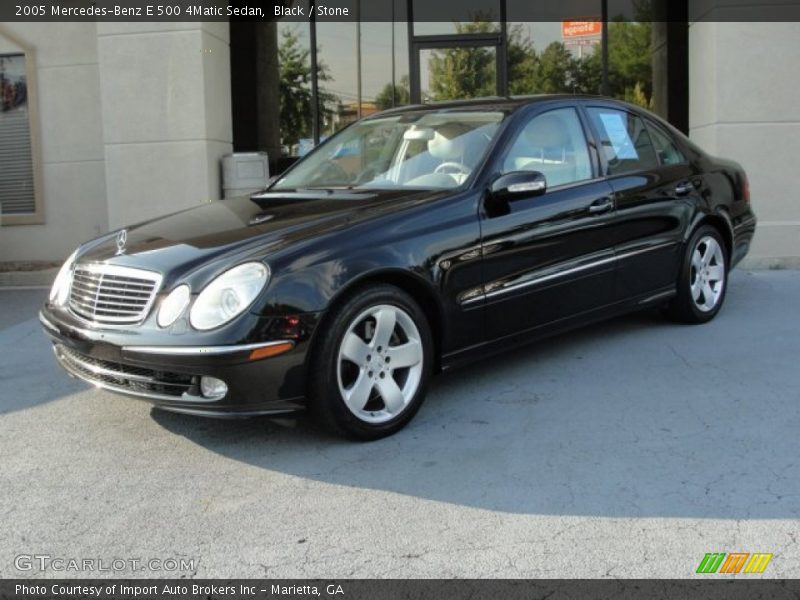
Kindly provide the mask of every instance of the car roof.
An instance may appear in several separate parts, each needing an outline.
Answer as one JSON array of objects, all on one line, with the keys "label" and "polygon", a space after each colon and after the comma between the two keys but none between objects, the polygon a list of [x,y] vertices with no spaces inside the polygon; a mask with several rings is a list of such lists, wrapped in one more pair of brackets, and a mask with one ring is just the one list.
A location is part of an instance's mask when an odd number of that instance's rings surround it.
[{"label": "car roof", "polygon": [[467,108],[471,110],[501,110],[505,112],[512,112],[523,106],[549,101],[562,100],[566,101],[570,100],[593,99],[618,102],[612,98],[596,95],[554,94],[540,94],[538,95],[516,96],[503,97],[499,96],[477,98],[466,100],[458,100],[408,105],[384,110],[369,116],[410,113],[420,111],[443,110],[454,110]]}]

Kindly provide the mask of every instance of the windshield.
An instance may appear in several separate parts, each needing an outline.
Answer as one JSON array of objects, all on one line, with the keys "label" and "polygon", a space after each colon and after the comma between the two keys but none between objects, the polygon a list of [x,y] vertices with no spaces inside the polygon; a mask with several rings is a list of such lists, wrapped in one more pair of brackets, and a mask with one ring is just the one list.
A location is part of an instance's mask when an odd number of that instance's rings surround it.
[{"label": "windshield", "polygon": [[395,115],[358,122],[336,135],[275,183],[272,189],[323,188],[453,188],[462,184],[480,163],[497,131],[504,116],[503,112],[469,111],[452,112],[442,111]]}]

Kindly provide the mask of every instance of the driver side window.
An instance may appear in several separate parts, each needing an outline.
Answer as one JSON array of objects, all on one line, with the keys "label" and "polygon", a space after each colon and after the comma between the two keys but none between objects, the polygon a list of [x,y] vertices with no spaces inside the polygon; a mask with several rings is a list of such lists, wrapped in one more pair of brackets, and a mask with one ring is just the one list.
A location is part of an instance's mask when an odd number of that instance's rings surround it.
[{"label": "driver side window", "polygon": [[512,144],[503,163],[502,173],[516,171],[539,171],[545,176],[549,188],[590,179],[592,175],[591,161],[585,136],[576,108],[563,108],[550,111],[533,117],[521,130]]}]

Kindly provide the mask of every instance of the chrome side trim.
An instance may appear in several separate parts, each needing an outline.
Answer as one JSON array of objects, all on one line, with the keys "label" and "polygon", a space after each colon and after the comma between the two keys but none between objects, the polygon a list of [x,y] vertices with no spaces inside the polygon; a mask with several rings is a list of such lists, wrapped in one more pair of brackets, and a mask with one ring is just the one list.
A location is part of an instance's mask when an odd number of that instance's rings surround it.
[{"label": "chrome side trim", "polygon": [[147,354],[181,356],[218,355],[249,351],[290,343],[293,345],[296,343],[292,340],[279,340],[269,342],[239,345],[225,346],[123,346],[121,351]]},{"label": "chrome side trim", "polygon": [[669,298],[677,294],[677,290],[674,289],[661,292],[653,295],[643,299],[638,302],[639,305],[643,305],[663,299]]},{"label": "chrome side trim", "polygon": [[617,258],[612,256],[592,262],[577,266],[522,282],[511,284],[505,287],[484,293],[484,298],[488,299],[525,288],[544,283],[604,265],[615,262]]},{"label": "chrome side trim", "polygon": [[544,275],[525,281],[509,284],[504,287],[486,291],[488,286],[484,286],[484,293],[464,299],[459,303],[462,307],[483,300],[492,298],[554,280],[608,264],[618,262],[622,260],[677,244],[677,242],[665,242],[662,243],[612,256]]},{"label": "chrome side trim", "polygon": [[679,244],[677,241],[672,241],[670,242],[665,242],[653,245],[648,247],[630,251],[617,255],[617,259],[619,260],[642,254],[652,251],[672,246]]}]

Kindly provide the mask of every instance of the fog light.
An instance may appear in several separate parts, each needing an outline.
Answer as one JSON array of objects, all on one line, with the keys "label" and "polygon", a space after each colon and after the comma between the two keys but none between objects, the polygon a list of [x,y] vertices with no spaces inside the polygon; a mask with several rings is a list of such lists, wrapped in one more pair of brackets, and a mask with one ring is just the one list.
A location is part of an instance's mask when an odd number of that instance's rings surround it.
[{"label": "fog light", "polygon": [[202,395],[207,398],[214,399],[222,398],[227,393],[228,388],[225,382],[219,379],[212,377],[207,377],[203,376],[200,381],[200,387]]}]

